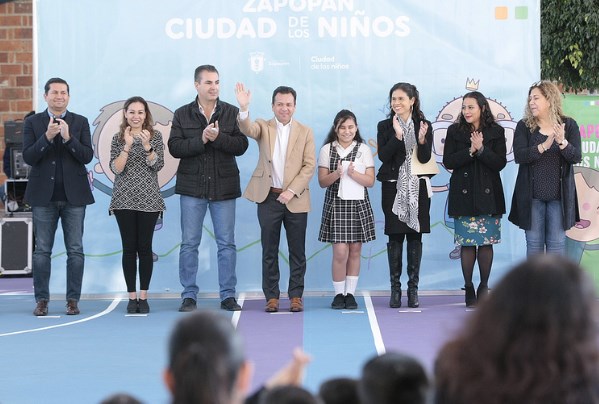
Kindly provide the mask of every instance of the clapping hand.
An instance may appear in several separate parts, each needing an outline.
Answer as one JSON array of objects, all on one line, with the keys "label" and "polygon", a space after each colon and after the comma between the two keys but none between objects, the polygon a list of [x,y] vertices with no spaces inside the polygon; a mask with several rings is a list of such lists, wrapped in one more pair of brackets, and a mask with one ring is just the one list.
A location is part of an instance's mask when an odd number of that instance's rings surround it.
[{"label": "clapping hand", "polygon": [[421,144],[425,144],[426,142],[426,134],[428,130],[429,127],[427,123],[423,121],[421,124],[418,135],[418,143]]},{"label": "clapping hand", "polygon": [[141,139],[142,146],[145,148],[143,149],[148,149],[150,148],[150,144],[149,144],[151,136],[149,131],[147,129],[143,129],[140,133],[139,136],[140,141]]},{"label": "clapping hand", "polygon": [[202,136],[204,143],[206,143],[209,141],[215,141],[219,134],[219,130],[218,121],[215,121],[215,122],[208,125],[204,130]]},{"label": "clapping hand", "polygon": [[134,141],[134,138],[132,134],[131,133],[131,127],[129,126],[127,126],[124,132],[124,134],[123,138],[125,142],[125,145],[130,149]]},{"label": "clapping hand", "polygon": [[474,153],[482,148],[483,144],[483,133],[478,131],[474,131],[471,135],[470,142],[471,140],[471,153]]},{"label": "clapping hand", "polygon": [[559,144],[563,143],[563,142],[565,138],[565,123],[559,124],[560,123],[555,123],[553,127],[553,133],[554,141]]}]

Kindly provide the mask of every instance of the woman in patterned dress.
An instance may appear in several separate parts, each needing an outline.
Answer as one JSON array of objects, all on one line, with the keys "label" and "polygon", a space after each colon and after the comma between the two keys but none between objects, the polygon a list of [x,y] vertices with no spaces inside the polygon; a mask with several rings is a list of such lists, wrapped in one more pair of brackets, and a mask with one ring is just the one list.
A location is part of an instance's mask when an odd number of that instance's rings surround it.
[{"label": "woman in patterned dress", "polygon": [[[446,169],[453,170],[451,174],[448,201],[448,214],[454,218],[455,243],[461,246],[460,258],[465,285],[465,302],[467,307],[473,307],[478,299],[484,298],[488,291],[488,284],[493,258],[493,244],[501,242],[501,217],[505,212],[505,203],[500,171],[506,166],[506,141],[503,128],[496,123],[487,100],[483,94],[477,91],[464,94],[461,112],[456,122],[448,128],[444,149],[443,163]],[[476,294],[472,281],[474,265],[478,262],[480,281]]]},{"label": "woman in patterned dress", "polygon": [[[375,178],[372,152],[360,136],[356,116],[350,110],[341,110],[336,116],[330,131],[320,152],[318,162],[318,177],[319,185],[326,190],[320,231],[318,239],[323,242],[332,243],[333,247],[332,275],[335,296],[331,305],[332,309],[357,309],[357,303],[354,297],[359,275],[362,243],[375,240],[374,217],[366,188],[373,186]],[[340,184],[348,189],[348,182],[362,187],[363,193],[349,196],[342,194],[345,199],[340,198]]]},{"label": "woman in patterned dress", "polygon": [[418,288],[422,249],[422,233],[430,233],[430,200],[432,193],[430,179],[431,175],[412,175],[412,155],[414,148],[420,164],[430,161],[433,140],[432,125],[425,117],[420,108],[419,92],[415,86],[409,83],[400,82],[393,85],[389,92],[390,112],[388,118],[377,124],[377,134],[378,156],[382,163],[377,175],[377,180],[381,182],[382,190],[381,203],[385,218],[385,233],[388,237],[387,250],[390,276],[391,292],[389,306],[393,308],[401,308],[401,283],[403,244],[406,240],[406,247],[408,283],[408,306],[412,308],[419,307]]},{"label": "woman in patterned dress", "polygon": [[[155,224],[161,212],[166,208],[158,185],[158,171],[164,166],[164,147],[161,133],[153,129],[153,120],[147,103],[141,96],[128,98],[124,105],[122,121],[119,132],[112,138],[110,167],[115,175],[113,191],[109,211],[115,215],[119,228],[123,246],[122,265],[129,298],[127,313],[148,313],[150,309],[147,300],[147,294],[153,269],[152,242]],[[139,261],[140,292],[138,297],[136,286],[137,268],[137,257]]]}]

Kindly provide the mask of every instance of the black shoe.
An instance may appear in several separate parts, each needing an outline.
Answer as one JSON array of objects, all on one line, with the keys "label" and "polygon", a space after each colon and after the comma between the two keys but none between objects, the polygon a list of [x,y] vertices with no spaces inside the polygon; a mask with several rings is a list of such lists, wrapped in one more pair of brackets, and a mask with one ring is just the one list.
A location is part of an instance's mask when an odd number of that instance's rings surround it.
[{"label": "black shoe", "polygon": [[354,296],[352,294],[348,293],[345,297],[345,308],[351,310],[357,309],[358,307],[358,305],[356,301]]},{"label": "black shoe", "polygon": [[129,301],[127,305],[127,313],[130,314],[138,313],[139,311],[138,300],[136,299],[129,299]]},{"label": "black shoe", "polygon": [[475,291],[473,285],[469,285],[471,286],[466,286],[464,287],[465,293],[465,303],[467,308],[472,308],[476,306],[476,298]]},{"label": "black shoe", "polygon": [[478,302],[485,300],[488,294],[488,287],[487,285],[479,284],[478,288],[477,289],[477,301],[480,301]]},{"label": "black shoe", "polygon": [[229,311],[238,311],[242,310],[241,306],[239,305],[234,297],[229,297],[221,301],[221,306],[220,304],[221,309]]},{"label": "black shoe", "polygon": [[346,306],[345,299],[344,295],[340,293],[335,296],[331,305],[331,308],[334,309],[344,309]]},{"label": "black shoe", "polygon": [[139,313],[144,314],[146,314],[150,312],[150,308],[147,299],[139,299],[138,301],[138,305]]},{"label": "black shoe", "polygon": [[179,309],[180,312],[190,312],[196,310],[197,306],[196,302],[194,299],[190,298],[184,298],[181,305]]}]

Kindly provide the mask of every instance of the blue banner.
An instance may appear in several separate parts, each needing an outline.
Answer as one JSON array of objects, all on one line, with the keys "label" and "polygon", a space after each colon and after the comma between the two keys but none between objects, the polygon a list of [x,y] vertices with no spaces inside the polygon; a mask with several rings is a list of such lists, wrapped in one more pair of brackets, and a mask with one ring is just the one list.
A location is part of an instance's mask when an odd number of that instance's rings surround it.
[{"label": "blue banner", "polygon": [[[150,102],[157,128],[167,140],[173,111],[194,99],[193,70],[200,64],[214,64],[220,71],[221,99],[235,105],[234,83],[243,82],[252,92],[252,117],[272,118],[271,93],[279,85],[293,86],[298,93],[296,119],[313,128],[319,150],[338,110],[348,107],[357,115],[362,135],[376,155],[376,124],[388,114],[388,91],[399,80],[417,85],[424,113],[433,122],[436,160],[441,163],[446,129],[458,117],[463,93],[477,89],[488,97],[495,115],[506,129],[510,164],[501,172],[509,206],[516,174],[511,148],[515,125],[522,115],[529,85],[539,79],[540,53],[540,0],[474,2],[461,0],[444,1],[288,0],[169,1],[159,0],[35,0],[37,110],[44,110],[43,85],[49,77],[62,77],[70,83],[71,97],[69,109],[88,117],[92,126],[95,157],[88,169],[96,203],[87,209],[84,245],[87,259],[83,293],[104,293],[125,291],[121,268],[121,243],[115,219],[107,214],[114,177],[108,167],[110,141],[121,120],[120,108],[127,97],[140,95]],[[463,282],[450,218],[446,214],[447,185],[451,174],[441,167],[441,173],[433,178],[434,193],[431,211],[432,233],[424,237],[421,290],[459,289]],[[153,245],[157,257],[151,288],[152,293],[178,293],[181,289],[178,277],[178,256],[180,237],[179,197],[173,194],[177,160],[168,155],[159,180],[168,205],[162,223],[157,227]],[[238,291],[261,291],[261,246],[255,205],[240,197],[237,204]],[[313,210],[309,215],[307,243],[308,268],[306,276],[306,291],[331,291],[331,247],[317,240],[324,194],[315,177],[311,184]],[[370,191],[376,222],[377,240],[364,245],[359,289],[387,290],[389,286],[386,246],[380,202],[380,182]],[[525,255],[523,232],[510,224],[505,216],[502,221],[502,243],[496,246],[491,284],[495,283],[511,264]],[[200,249],[200,273],[198,277],[201,292],[217,292],[216,249],[209,215]],[[239,160],[242,188],[247,184],[258,158],[258,148],[252,139],[248,150]],[[59,233],[55,247],[53,268],[60,269],[66,259]],[[282,290],[287,283],[287,250],[285,237],[281,238]],[[54,270],[51,290],[63,290],[65,271]]]}]

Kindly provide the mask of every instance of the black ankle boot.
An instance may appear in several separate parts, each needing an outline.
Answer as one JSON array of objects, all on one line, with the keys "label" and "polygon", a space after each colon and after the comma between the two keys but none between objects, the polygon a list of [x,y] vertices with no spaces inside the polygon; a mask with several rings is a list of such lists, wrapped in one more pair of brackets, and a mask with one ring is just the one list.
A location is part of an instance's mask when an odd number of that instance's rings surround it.
[{"label": "black ankle boot", "polygon": [[402,270],[402,253],[403,243],[396,241],[390,241],[387,245],[388,249],[387,250],[390,275],[391,295],[389,303],[389,307],[393,308],[397,308],[401,307],[401,295],[402,297],[400,278]]},{"label": "black ankle boot", "polygon": [[476,297],[474,287],[473,285],[465,285],[465,301],[466,307],[470,308],[475,307],[476,303]]}]

